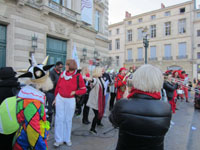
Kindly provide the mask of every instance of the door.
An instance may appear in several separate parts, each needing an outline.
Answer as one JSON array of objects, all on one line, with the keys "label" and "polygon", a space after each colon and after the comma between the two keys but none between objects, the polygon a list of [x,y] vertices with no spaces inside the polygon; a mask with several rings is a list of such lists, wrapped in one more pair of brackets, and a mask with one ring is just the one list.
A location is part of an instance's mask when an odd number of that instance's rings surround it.
[{"label": "door", "polygon": [[0,67],[5,67],[6,65],[6,26],[0,25]]},{"label": "door", "polygon": [[58,61],[62,61],[64,65],[66,60],[67,46],[67,41],[53,38],[49,37],[47,37],[47,55],[49,55],[48,65],[49,64],[54,64]]}]

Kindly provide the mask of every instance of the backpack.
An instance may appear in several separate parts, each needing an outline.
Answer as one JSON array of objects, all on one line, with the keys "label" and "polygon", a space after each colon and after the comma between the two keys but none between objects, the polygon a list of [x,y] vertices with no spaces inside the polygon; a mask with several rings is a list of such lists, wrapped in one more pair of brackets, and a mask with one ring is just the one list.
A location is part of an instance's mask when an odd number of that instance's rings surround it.
[{"label": "backpack", "polygon": [[23,100],[20,98],[18,98],[15,96],[7,98],[1,103],[0,108],[0,133],[3,134],[7,134],[5,135],[13,133],[17,131],[19,127],[19,124],[17,120],[16,113],[16,108],[18,101]]}]

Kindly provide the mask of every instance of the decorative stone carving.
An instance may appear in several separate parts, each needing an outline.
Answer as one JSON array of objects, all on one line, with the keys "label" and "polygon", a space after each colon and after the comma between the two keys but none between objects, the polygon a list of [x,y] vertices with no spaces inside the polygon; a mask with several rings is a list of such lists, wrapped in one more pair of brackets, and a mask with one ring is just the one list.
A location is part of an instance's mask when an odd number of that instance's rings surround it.
[{"label": "decorative stone carving", "polygon": [[55,23],[55,31],[60,34],[65,34],[66,30],[65,26],[63,24],[59,23]]}]

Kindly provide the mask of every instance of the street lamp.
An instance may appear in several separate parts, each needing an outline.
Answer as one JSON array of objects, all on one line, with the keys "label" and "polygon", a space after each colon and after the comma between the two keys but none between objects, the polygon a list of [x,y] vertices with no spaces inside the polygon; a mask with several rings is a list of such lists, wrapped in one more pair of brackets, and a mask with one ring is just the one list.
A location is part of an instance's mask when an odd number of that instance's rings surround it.
[{"label": "street lamp", "polygon": [[147,64],[147,49],[149,45],[149,39],[148,38],[149,34],[147,33],[148,29],[149,28],[145,27],[142,32],[143,34],[143,42],[145,49],[145,64]]},{"label": "street lamp", "polygon": [[83,55],[82,53],[83,58],[81,58],[81,62],[85,62],[87,55],[87,49],[85,48],[82,49]]},{"label": "street lamp", "polygon": [[31,41],[32,41],[32,45],[33,51],[30,51],[29,54],[31,57],[34,52],[35,54],[35,50],[38,46],[38,39],[36,35],[34,33],[34,37],[33,35]]}]

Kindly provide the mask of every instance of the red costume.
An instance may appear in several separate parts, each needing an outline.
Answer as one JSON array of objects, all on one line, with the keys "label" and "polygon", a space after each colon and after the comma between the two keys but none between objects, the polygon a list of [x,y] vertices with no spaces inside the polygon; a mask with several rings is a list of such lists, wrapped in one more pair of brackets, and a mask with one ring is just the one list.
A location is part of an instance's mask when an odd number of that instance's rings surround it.
[{"label": "red costume", "polygon": [[115,86],[117,89],[117,93],[116,100],[120,100],[119,99],[123,98],[123,95],[126,89],[126,81],[123,81],[124,77],[125,76],[123,76],[119,74],[118,74],[115,79]]},{"label": "red costume", "polygon": [[[76,73],[76,71],[74,71],[74,72],[70,74],[71,73],[67,72],[63,71],[58,81],[55,91],[55,96],[59,93],[62,97],[66,98],[70,98],[74,97],[74,95],[70,95],[72,91],[75,91],[75,94],[78,95],[82,95],[86,93],[86,89],[84,81],[81,74],[80,73]],[[66,73],[67,76],[71,76],[72,77],[71,80],[65,80],[65,75],[64,77],[63,73]],[[79,91],[77,88],[77,76],[79,76]]]}]

